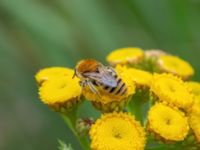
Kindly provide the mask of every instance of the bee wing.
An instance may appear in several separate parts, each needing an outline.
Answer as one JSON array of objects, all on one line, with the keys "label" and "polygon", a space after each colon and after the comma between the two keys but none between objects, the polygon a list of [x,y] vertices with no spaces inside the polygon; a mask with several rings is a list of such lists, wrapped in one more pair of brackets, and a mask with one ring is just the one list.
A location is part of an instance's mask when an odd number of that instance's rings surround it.
[{"label": "bee wing", "polygon": [[101,64],[100,65],[98,68],[98,71],[100,72],[88,72],[84,73],[85,77],[86,75],[87,77],[92,79],[107,86],[114,87],[115,87],[117,86],[117,82],[115,78],[116,77],[113,77],[111,73],[110,73],[106,67]]},{"label": "bee wing", "polygon": [[109,86],[112,87],[116,87],[117,86],[117,82],[114,76],[113,77],[111,73],[110,75],[110,73],[106,67],[102,65],[103,66],[99,67],[99,71],[102,76],[103,77],[101,77],[104,84]]},{"label": "bee wing", "polygon": [[104,74],[92,72],[86,72],[88,73],[84,73],[84,75],[91,79],[95,80],[96,81],[105,85],[105,86],[116,87],[117,85],[117,83],[114,77],[113,77],[108,73]]}]

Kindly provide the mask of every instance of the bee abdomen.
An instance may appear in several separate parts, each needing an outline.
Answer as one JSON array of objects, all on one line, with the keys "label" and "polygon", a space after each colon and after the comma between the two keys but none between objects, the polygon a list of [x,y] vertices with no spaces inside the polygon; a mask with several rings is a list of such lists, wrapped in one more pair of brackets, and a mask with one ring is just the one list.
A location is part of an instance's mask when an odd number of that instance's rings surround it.
[{"label": "bee abdomen", "polygon": [[117,78],[116,81],[117,79],[117,86],[115,87],[103,86],[104,90],[106,90],[108,93],[116,95],[122,95],[126,93],[127,89],[126,85],[122,80],[121,78]]}]

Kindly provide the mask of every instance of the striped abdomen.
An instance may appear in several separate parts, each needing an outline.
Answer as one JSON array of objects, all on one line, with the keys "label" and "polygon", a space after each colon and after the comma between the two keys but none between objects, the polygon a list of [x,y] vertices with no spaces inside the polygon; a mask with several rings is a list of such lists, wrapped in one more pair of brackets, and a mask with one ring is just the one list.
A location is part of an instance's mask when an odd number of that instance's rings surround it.
[{"label": "striped abdomen", "polygon": [[123,95],[127,92],[127,88],[125,83],[123,82],[121,78],[119,78],[116,76],[114,76],[117,82],[117,86],[115,87],[108,87],[110,86],[100,85],[102,86],[104,90],[106,90],[108,93],[116,95]]}]

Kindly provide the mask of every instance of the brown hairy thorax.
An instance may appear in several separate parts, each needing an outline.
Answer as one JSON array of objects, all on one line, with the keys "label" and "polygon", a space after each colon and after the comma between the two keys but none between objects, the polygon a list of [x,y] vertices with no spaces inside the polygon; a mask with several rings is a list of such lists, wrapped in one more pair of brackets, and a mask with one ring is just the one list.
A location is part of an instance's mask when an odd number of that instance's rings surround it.
[{"label": "brown hairy thorax", "polygon": [[82,60],[78,63],[76,68],[79,73],[89,72],[93,72],[97,71],[98,66],[100,65],[96,60],[92,59],[84,59],[86,60]]}]

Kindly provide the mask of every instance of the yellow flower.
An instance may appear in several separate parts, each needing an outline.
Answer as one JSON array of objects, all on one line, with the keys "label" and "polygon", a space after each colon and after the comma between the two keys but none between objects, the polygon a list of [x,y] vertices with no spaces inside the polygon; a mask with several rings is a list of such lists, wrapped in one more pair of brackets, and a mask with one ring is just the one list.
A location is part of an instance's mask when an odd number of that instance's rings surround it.
[{"label": "yellow flower", "polygon": [[56,111],[61,111],[69,110],[80,100],[81,92],[81,88],[79,85],[79,79],[77,78],[72,79],[72,78],[68,76],[64,77],[55,78],[43,83],[41,87],[39,89],[39,95],[42,102],[46,104],[52,108]]},{"label": "yellow flower", "polygon": [[196,98],[200,98],[200,83],[198,82],[192,81],[188,81],[187,83],[186,81],[186,86],[188,86],[188,87],[194,95]]},{"label": "yellow flower", "polygon": [[191,127],[195,135],[197,142],[200,142],[200,113],[198,114],[194,113],[190,115],[189,120],[190,127]]},{"label": "yellow flower", "polygon": [[68,68],[60,67],[48,67],[50,68],[45,68],[41,70],[37,73],[35,77],[38,84],[40,85],[45,81],[52,79],[57,78],[64,76],[71,76],[71,79],[74,73],[74,70]]},{"label": "yellow flower", "polygon": [[151,80],[152,78],[152,74],[146,71],[138,69],[133,68],[129,68],[125,66],[120,66],[119,64],[116,68],[116,71],[122,74],[124,75],[122,76],[127,76],[126,78],[135,83],[137,87],[150,87]]},{"label": "yellow flower", "polygon": [[191,112],[189,113],[200,113],[200,83],[198,82],[190,81],[185,83],[186,85],[194,96],[194,103],[192,107],[191,108]]},{"label": "yellow flower", "polygon": [[189,110],[193,103],[193,97],[191,93],[190,93],[188,89],[185,85],[183,81],[175,76],[174,76],[170,74],[154,74],[153,79],[151,85],[151,89],[152,93],[158,98],[159,101],[167,102],[166,103],[171,106],[175,106],[184,110],[187,111]]},{"label": "yellow flower", "polygon": [[144,56],[144,53],[142,49],[135,47],[129,47],[127,48],[123,48],[115,50],[112,52],[107,56],[107,61],[111,64],[109,65],[116,66],[118,64],[123,64],[121,65],[128,64],[136,64],[142,60]]},{"label": "yellow flower", "polygon": [[193,75],[194,74],[194,70],[192,66],[187,62],[183,60],[178,57],[170,55],[162,55],[164,56],[160,56],[158,63],[162,71],[172,73],[181,77],[184,79],[186,79]]},{"label": "yellow flower", "polygon": [[99,93],[99,95],[93,92],[88,86],[84,87],[83,88],[83,94],[88,100],[92,101],[93,105],[97,107],[95,108],[102,110],[103,112],[114,111],[112,110],[118,111],[122,109],[128,101],[130,96],[134,94],[135,92],[135,85],[134,83],[130,81],[129,76],[128,77],[125,73],[117,72],[119,78],[121,78],[123,82],[124,82],[127,89],[126,93],[122,95],[118,95],[116,94],[110,93],[102,87],[100,86],[96,86],[97,89]]},{"label": "yellow flower", "polygon": [[180,111],[177,109],[173,109],[161,103],[157,103],[159,104],[156,104],[152,107],[151,108],[148,114],[148,127],[149,131],[154,133],[164,139],[168,141],[180,141],[184,140],[184,139],[188,133],[189,129],[188,120],[186,116]]},{"label": "yellow flower", "polygon": [[115,113],[110,113],[102,115],[102,117],[95,122],[92,126],[89,133],[90,134],[91,142],[91,149],[94,150],[144,150],[145,145],[146,141],[145,134],[143,127],[140,125],[138,121],[136,121],[134,117],[126,113],[122,113],[122,112],[118,113],[114,112]]}]

